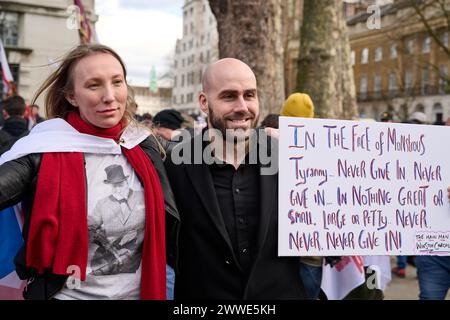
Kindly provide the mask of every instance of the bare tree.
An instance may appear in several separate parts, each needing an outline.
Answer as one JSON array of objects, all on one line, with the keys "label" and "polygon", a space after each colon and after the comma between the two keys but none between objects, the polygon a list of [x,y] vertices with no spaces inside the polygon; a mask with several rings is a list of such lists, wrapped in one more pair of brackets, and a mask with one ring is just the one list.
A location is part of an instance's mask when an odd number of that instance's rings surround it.
[{"label": "bare tree", "polygon": [[[421,25],[424,33],[429,36],[439,49],[446,56],[450,59],[450,51],[448,43],[448,38],[450,31],[450,0],[400,0],[395,3],[402,13],[397,15],[396,21],[390,27],[391,31],[386,34],[390,40],[402,43],[399,47],[404,54],[411,54],[405,43],[406,37],[410,37],[412,27],[416,24]],[[438,63],[429,57],[418,54],[414,57],[415,64],[419,68],[427,68],[431,69],[435,76],[445,82],[447,87],[450,85],[450,78],[448,74],[441,71]],[[446,40],[444,40],[444,35],[446,35]]]},{"label": "bare tree", "polygon": [[270,113],[278,113],[285,99],[284,88],[284,70],[282,14],[285,1],[281,0],[248,0],[244,1],[222,0],[209,0],[212,11],[216,18],[219,37],[219,58],[232,57],[242,60],[254,70],[258,83],[258,92],[260,100],[261,118]]},{"label": "bare tree", "polygon": [[[447,67],[450,56],[450,51],[448,47],[448,34],[450,30],[450,18],[449,14],[450,0],[399,0],[389,7],[396,16],[392,23],[387,25],[388,29],[384,34],[391,45],[395,45],[399,53],[394,65],[390,65],[389,72],[396,74],[398,89],[393,92],[387,92],[382,98],[390,111],[394,100],[401,101],[400,109],[396,110],[397,115],[401,120],[406,120],[412,111],[412,106],[417,97],[429,94],[441,94],[448,91],[450,83]],[[409,73],[410,83],[406,83],[407,73]],[[443,37],[447,32],[447,41]]]},{"label": "bare tree", "polygon": [[450,57],[450,50],[447,43],[446,45],[440,36],[440,31],[443,29],[449,32],[450,30],[450,0],[409,0],[414,12],[418,19],[424,26],[427,32],[440,48]]},{"label": "bare tree", "polygon": [[357,110],[353,72],[350,60],[350,47],[344,15],[342,0],[322,0],[320,1],[305,1],[303,13],[304,18],[301,33],[301,40],[297,87],[299,91],[307,93],[311,96],[316,108],[316,116],[323,118],[332,118],[351,119],[356,118],[358,114]]}]

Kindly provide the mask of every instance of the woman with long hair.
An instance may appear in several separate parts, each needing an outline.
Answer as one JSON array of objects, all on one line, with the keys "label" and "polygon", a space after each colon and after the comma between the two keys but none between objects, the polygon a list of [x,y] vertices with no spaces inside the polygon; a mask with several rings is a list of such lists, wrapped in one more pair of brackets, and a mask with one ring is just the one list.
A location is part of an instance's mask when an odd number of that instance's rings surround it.
[{"label": "woman with long hair", "polygon": [[[23,296],[28,299],[166,299],[166,236],[169,241],[176,237],[178,214],[162,161],[161,147],[150,131],[134,122],[128,108],[134,101],[126,80],[126,70],[123,61],[111,48],[101,45],[81,45],[69,52],[37,92],[33,102],[45,92],[45,106],[48,120],[38,125],[0,158],[0,210],[21,201],[24,214],[23,236],[24,244],[15,258],[16,270],[20,278],[28,281]],[[172,257],[172,248],[168,249],[168,257]]]}]

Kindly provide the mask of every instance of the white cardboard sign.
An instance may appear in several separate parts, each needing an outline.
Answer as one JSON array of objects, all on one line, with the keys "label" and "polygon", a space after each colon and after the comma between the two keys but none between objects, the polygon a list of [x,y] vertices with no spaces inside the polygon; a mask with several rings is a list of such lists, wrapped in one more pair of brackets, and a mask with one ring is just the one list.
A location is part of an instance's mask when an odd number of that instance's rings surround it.
[{"label": "white cardboard sign", "polygon": [[369,255],[450,255],[450,207],[447,197],[447,188],[450,184],[450,127],[441,126],[364,122],[338,120],[280,117],[279,174],[279,256]]}]

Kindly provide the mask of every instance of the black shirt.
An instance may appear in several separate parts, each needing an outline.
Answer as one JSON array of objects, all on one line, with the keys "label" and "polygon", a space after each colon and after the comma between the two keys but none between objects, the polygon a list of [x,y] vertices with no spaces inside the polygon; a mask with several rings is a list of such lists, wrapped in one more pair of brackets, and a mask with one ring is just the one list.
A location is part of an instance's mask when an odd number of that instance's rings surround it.
[{"label": "black shirt", "polygon": [[257,238],[259,226],[260,212],[260,187],[259,178],[260,170],[258,164],[248,164],[248,156],[244,163],[239,166],[237,170],[230,164],[213,164],[209,166],[213,181],[217,198],[225,224],[227,230],[230,237],[235,254],[245,272],[248,274],[255,258],[257,247]]}]

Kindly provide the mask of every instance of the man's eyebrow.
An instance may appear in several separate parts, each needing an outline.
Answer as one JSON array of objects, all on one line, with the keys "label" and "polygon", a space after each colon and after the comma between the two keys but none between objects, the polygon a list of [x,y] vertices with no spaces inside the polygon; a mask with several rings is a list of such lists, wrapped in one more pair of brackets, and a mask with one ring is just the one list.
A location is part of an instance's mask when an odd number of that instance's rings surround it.
[{"label": "man's eyebrow", "polygon": [[[94,77],[89,78],[85,80],[85,82],[92,81],[101,81],[102,79],[103,78],[99,77],[94,76]],[[117,75],[113,75],[111,78],[115,79],[118,78],[123,78],[123,75],[121,74],[115,74]]]},{"label": "man's eyebrow", "polygon": [[238,90],[228,89],[226,89],[222,91],[219,94],[219,96],[222,96],[228,94],[237,94],[238,92]]},{"label": "man's eyebrow", "polygon": [[243,92],[246,93],[254,93],[254,95],[257,91],[257,89],[255,88],[251,88],[253,89],[248,89]]}]

